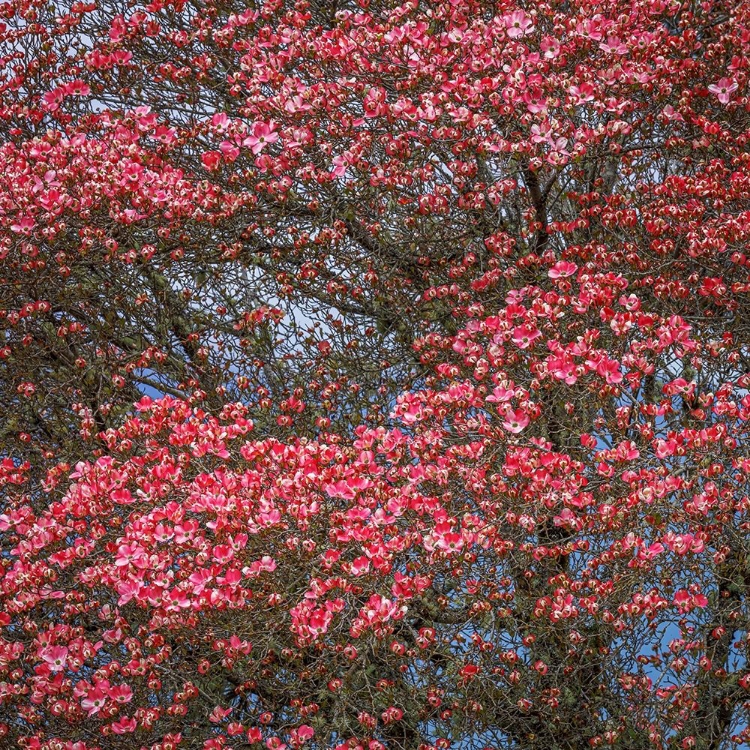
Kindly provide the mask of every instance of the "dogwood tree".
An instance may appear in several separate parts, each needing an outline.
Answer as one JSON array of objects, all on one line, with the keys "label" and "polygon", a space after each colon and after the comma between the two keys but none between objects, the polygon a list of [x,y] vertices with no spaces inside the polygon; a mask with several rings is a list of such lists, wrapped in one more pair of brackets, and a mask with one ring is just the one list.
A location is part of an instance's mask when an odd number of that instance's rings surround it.
[{"label": "dogwood tree", "polygon": [[0,393],[3,405],[0,529],[0,731],[11,746],[38,748],[302,747],[399,748],[723,748],[748,746],[748,689],[748,387],[748,57],[750,10],[745,3],[601,2],[504,3],[480,1],[55,4],[21,0],[3,5],[1,290]]}]

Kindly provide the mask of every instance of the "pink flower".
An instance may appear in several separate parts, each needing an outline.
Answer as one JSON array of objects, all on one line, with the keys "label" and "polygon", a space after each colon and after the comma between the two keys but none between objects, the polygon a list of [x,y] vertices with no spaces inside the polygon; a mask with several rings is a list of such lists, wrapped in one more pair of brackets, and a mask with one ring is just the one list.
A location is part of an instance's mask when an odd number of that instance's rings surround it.
[{"label": "pink flower", "polygon": [[334,167],[332,174],[336,177],[340,177],[344,175],[349,164],[346,154],[338,155],[332,160]]},{"label": "pink flower", "polygon": [[548,163],[555,164],[562,164],[567,162],[567,157],[571,154],[565,149],[568,143],[568,139],[560,137],[562,138],[552,139],[549,141],[551,150],[547,158]]},{"label": "pink flower", "polygon": [[131,564],[139,568],[144,569],[148,564],[148,560],[144,550],[140,546],[135,543],[121,544],[118,548],[115,560],[115,566],[120,567],[125,567]]},{"label": "pink flower", "polygon": [[553,521],[555,526],[568,526],[572,528],[576,528],[578,520],[576,515],[568,508],[563,508],[558,515],[554,517]]},{"label": "pink flower", "polygon": [[669,121],[675,120],[676,121],[684,121],[683,117],[680,113],[675,111],[673,105],[666,105],[662,112],[663,116]]},{"label": "pink flower", "polygon": [[137,581],[128,580],[122,582],[117,585],[117,590],[120,595],[118,602],[118,606],[123,606],[128,603],[131,599],[138,597],[142,588],[142,584]]},{"label": "pink flower", "polygon": [[216,151],[212,151],[203,154],[201,158],[204,167],[209,171],[213,171],[217,169],[221,161],[221,153]]},{"label": "pink flower", "polygon": [[615,384],[619,383],[623,380],[623,376],[620,370],[620,365],[616,360],[603,359],[597,366],[597,373],[603,377],[608,384]]},{"label": "pink flower", "polygon": [[668,532],[663,536],[663,541],[671,551],[679,555],[684,556],[690,552],[695,553],[701,553],[705,548],[704,542],[700,539],[689,533],[677,535],[672,532]]},{"label": "pink flower", "polygon": [[214,723],[219,723],[222,721],[231,713],[232,709],[230,708],[225,709],[219,706],[216,706],[211,713],[209,717],[209,720]]},{"label": "pink flower", "polygon": [[533,345],[534,341],[542,335],[538,329],[528,324],[524,324],[515,328],[512,335],[513,342],[521,349],[526,349]]},{"label": "pink flower", "polygon": [[240,149],[234,144],[229,141],[224,140],[220,145],[219,149],[228,161],[232,162],[236,160],[240,154]]},{"label": "pink flower", "polygon": [[574,384],[577,380],[576,365],[569,356],[556,356],[552,355],[547,359],[548,369],[551,374],[558,379],[563,381],[570,385]]},{"label": "pink flower", "polygon": [[737,90],[738,84],[733,80],[723,76],[716,84],[709,85],[708,89],[710,92],[716,94],[719,100],[722,104],[726,104],[730,101],[732,93]]},{"label": "pink flower", "polygon": [[129,504],[134,502],[131,492],[127,489],[118,489],[112,491],[111,495],[111,499],[116,503],[121,504]]},{"label": "pink flower", "polygon": [[636,311],[640,309],[641,305],[640,299],[634,294],[630,294],[629,296],[622,295],[619,299],[619,304],[626,308],[626,310],[631,311]]},{"label": "pink flower", "polygon": [[87,692],[87,696],[82,700],[81,707],[87,711],[87,715],[90,717],[98,713],[106,703],[107,696],[103,689],[98,685]]},{"label": "pink flower", "polygon": [[27,235],[29,235],[34,228],[36,223],[32,216],[27,215],[11,225],[11,230],[16,233]]},{"label": "pink flower", "polygon": [[592,370],[605,379],[608,384],[616,384],[622,382],[623,376],[620,370],[620,364],[618,361],[609,359],[605,356],[599,354],[586,360],[586,365]]},{"label": "pink flower", "polygon": [[137,729],[137,721],[133,718],[123,717],[118,721],[111,724],[112,731],[116,734],[121,734],[133,732]]},{"label": "pink flower", "polygon": [[117,686],[110,688],[109,693],[110,698],[111,698],[118,703],[127,703],[131,701],[133,696],[132,689],[126,684],[122,684]]},{"label": "pink flower", "polygon": [[467,664],[459,670],[459,674],[462,678],[462,682],[466,684],[472,680],[480,672],[480,668],[474,664]]},{"label": "pink flower", "polygon": [[438,540],[436,546],[442,550],[451,553],[460,551],[464,544],[461,534],[453,532],[449,532],[442,535]]},{"label": "pink flower", "polygon": [[664,547],[661,543],[657,542],[651,544],[646,548],[639,551],[638,555],[639,559],[650,560],[654,559],[664,552]]},{"label": "pink flower", "polygon": [[262,122],[257,122],[253,124],[251,134],[243,140],[243,145],[251,148],[252,153],[257,155],[269,144],[276,142],[280,136],[275,132],[276,124],[272,121],[268,123]]},{"label": "pink flower", "polygon": [[532,33],[534,29],[532,20],[521,10],[517,10],[503,18],[507,28],[507,34],[509,38],[514,39],[519,38],[528,34]]},{"label": "pink flower", "polygon": [[297,731],[299,737],[304,740],[310,739],[314,736],[315,732],[311,726],[307,725],[301,725]]},{"label": "pink flower", "polygon": [[546,37],[542,40],[541,47],[542,51],[546,59],[553,59],[559,55],[561,47],[560,43],[557,39],[550,37]]},{"label": "pink flower", "polygon": [[398,721],[402,719],[404,714],[403,710],[395,706],[391,706],[384,711],[381,715],[382,720],[386,724],[392,723]]},{"label": "pink flower", "polygon": [[488,402],[503,403],[511,400],[515,394],[515,390],[512,388],[508,388],[504,385],[498,385],[493,389],[493,393],[485,399]]},{"label": "pink flower", "polygon": [[130,184],[136,184],[143,180],[144,167],[136,162],[130,162],[122,169],[121,173],[122,177],[119,183],[124,186]]},{"label": "pink flower", "polygon": [[277,565],[276,561],[272,557],[265,555],[261,557],[260,562],[260,571],[272,572],[276,569]]},{"label": "pink flower", "polygon": [[680,589],[674,594],[673,602],[681,613],[687,613],[696,607],[703,608],[707,606],[708,600],[706,596],[701,594],[695,595],[691,595],[686,589]]},{"label": "pink flower", "polygon": [[65,93],[72,96],[88,96],[91,92],[90,87],[82,81],[76,80],[65,86]]},{"label": "pink flower", "polygon": [[307,622],[307,628],[314,637],[326,633],[329,625],[333,618],[331,614],[325,610],[321,609],[316,609],[310,616]]},{"label": "pink flower", "polygon": [[228,545],[222,544],[224,545],[216,545],[213,549],[213,559],[220,564],[228,563],[234,556],[234,550]]},{"label": "pink flower", "polygon": [[297,747],[303,744],[313,737],[315,733],[313,728],[308,725],[302,725],[291,732],[291,742],[293,746]]},{"label": "pink flower", "polygon": [[64,669],[67,662],[68,650],[66,647],[58,646],[49,646],[41,651],[40,654],[41,658],[50,666],[50,670],[54,672],[60,671]]},{"label": "pink flower", "polygon": [[549,278],[554,279],[569,277],[575,273],[578,267],[575,263],[568,261],[559,261],[553,265],[548,272]]},{"label": "pink flower", "polygon": [[64,99],[64,88],[57,88],[52,91],[46,92],[43,96],[43,101],[46,109],[53,112],[57,110]]},{"label": "pink flower", "polygon": [[350,575],[357,576],[366,574],[370,569],[370,561],[366,556],[361,556],[352,561],[350,568]]},{"label": "pink flower", "polygon": [[606,42],[602,42],[599,47],[602,51],[614,54],[623,55],[627,54],[628,50],[627,46],[617,37],[613,36],[609,36]]},{"label": "pink flower", "polygon": [[568,90],[575,105],[591,101],[594,99],[594,87],[589,83],[581,83],[583,84],[573,86]]},{"label": "pink flower", "polygon": [[510,410],[506,413],[503,427],[508,431],[515,434],[519,433],[529,424],[530,419],[526,413],[523,410],[519,409],[517,410]]},{"label": "pink flower", "polygon": [[166,525],[160,523],[156,527],[154,534],[154,539],[158,542],[167,542],[174,536],[174,532],[172,528]]},{"label": "pink flower", "polygon": [[169,592],[167,603],[166,601],[166,607],[168,611],[179,611],[177,610],[190,607],[190,602],[185,591],[176,588]]},{"label": "pink flower", "polygon": [[226,113],[218,113],[213,115],[211,122],[212,126],[219,132],[223,132],[230,126],[230,121]]}]

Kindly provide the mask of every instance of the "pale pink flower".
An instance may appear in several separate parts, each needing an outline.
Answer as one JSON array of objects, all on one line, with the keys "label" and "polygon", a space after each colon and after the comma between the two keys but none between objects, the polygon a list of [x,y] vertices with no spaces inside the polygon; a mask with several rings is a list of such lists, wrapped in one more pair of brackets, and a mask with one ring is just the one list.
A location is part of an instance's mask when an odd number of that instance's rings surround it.
[{"label": "pale pink flower", "polygon": [[517,10],[503,18],[507,28],[507,34],[509,38],[514,39],[519,38],[528,34],[532,33],[534,29],[533,22],[522,10]]},{"label": "pale pink flower", "polygon": [[561,47],[560,43],[557,39],[550,37],[546,37],[542,41],[541,46],[545,59],[553,59],[559,55]]},{"label": "pale pink flower", "polygon": [[62,646],[49,646],[40,652],[41,658],[50,666],[50,670],[54,672],[60,671],[64,669],[67,663],[68,649]]},{"label": "pale pink flower", "polygon": [[724,76],[715,84],[708,86],[708,90],[716,95],[722,104],[726,104],[730,101],[732,93],[737,90],[738,86],[737,82]]},{"label": "pale pink flower", "polygon": [[530,420],[529,416],[521,409],[516,410],[510,410],[506,413],[503,427],[508,431],[515,434],[519,433],[529,424]]}]

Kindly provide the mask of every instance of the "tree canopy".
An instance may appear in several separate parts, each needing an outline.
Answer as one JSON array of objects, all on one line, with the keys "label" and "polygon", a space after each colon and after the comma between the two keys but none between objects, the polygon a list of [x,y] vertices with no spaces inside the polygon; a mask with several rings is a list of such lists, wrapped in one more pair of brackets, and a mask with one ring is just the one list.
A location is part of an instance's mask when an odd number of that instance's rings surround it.
[{"label": "tree canopy", "polygon": [[579,750],[586,747],[722,750],[750,746],[750,451],[750,260],[750,4],[743,2],[568,0],[537,3],[485,0],[253,0],[48,2],[11,0],[0,5],[0,634],[0,744],[37,750],[220,748]]}]

